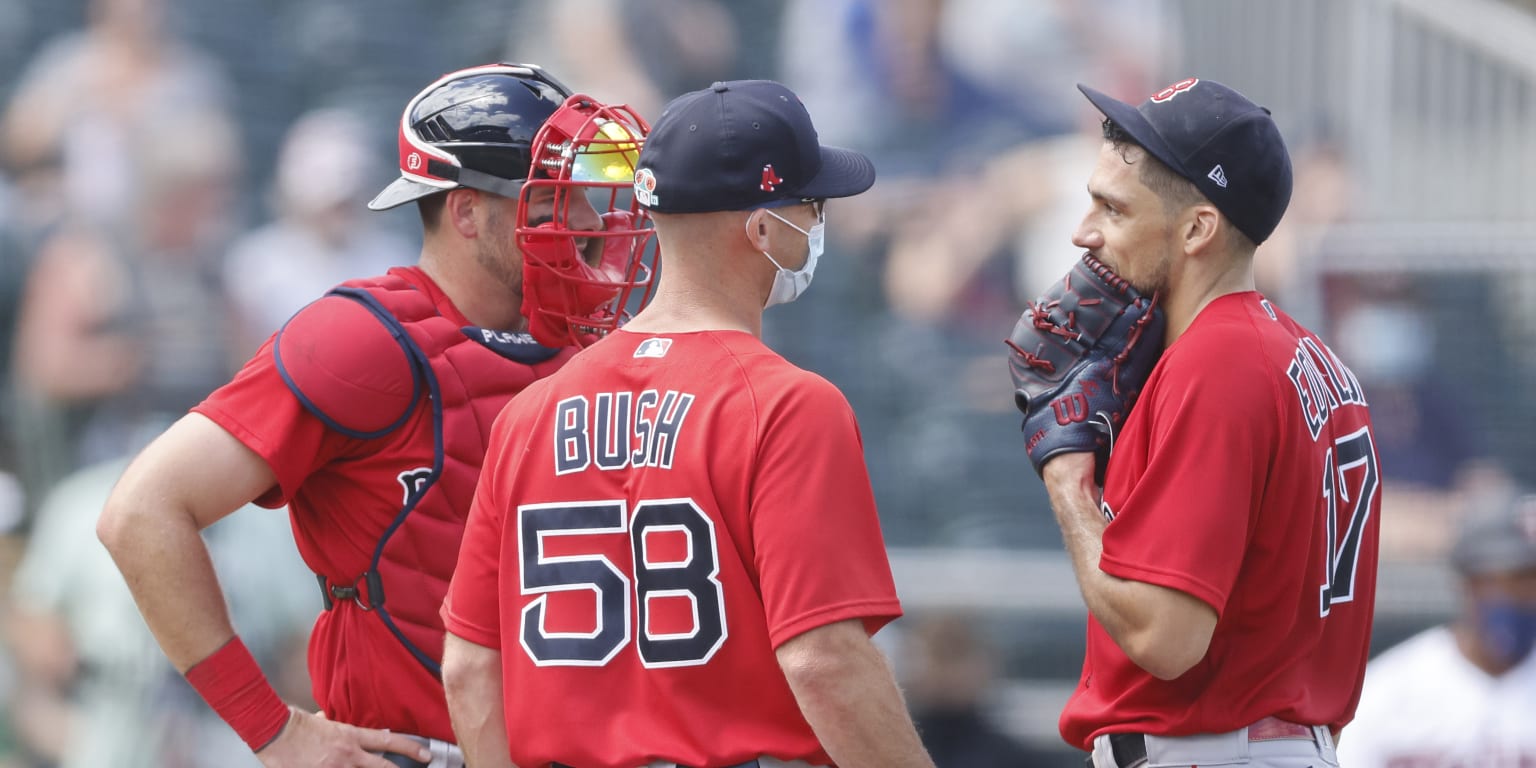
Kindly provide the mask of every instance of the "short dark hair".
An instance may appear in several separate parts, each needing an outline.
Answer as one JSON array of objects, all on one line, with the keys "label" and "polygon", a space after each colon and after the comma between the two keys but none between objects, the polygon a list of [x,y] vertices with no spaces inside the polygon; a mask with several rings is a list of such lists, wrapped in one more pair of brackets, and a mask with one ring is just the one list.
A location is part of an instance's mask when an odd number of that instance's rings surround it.
[{"label": "short dark hair", "polygon": [[424,232],[429,233],[435,232],[439,225],[446,205],[447,191],[427,195],[417,199],[419,212]]},{"label": "short dark hair", "polygon": [[[1176,172],[1149,152],[1143,151],[1139,172],[1139,180],[1161,198],[1165,212],[1169,215],[1202,202],[1211,202],[1194,183]],[[1105,118],[1102,123],[1102,136],[1129,165],[1130,161],[1126,156],[1126,150],[1130,147],[1140,147],[1133,137],[1111,118]],[[1251,253],[1257,248],[1253,241],[1229,220],[1228,233],[1228,245],[1237,251]]]}]

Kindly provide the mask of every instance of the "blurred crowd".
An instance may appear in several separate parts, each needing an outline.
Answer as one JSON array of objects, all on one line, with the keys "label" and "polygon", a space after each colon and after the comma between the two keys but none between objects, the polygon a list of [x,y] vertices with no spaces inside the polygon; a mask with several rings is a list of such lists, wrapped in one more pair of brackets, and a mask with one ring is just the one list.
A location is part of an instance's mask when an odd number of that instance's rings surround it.
[{"label": "blurred crowd", "polygon": [[[767,318],[772,345],[841,386],[858,412],[888,541],[895,546],[1059,548],[1043,491],[1025,469],[1000,343],[1025,305],[1076,259],[1068,238],[1088,199],[1081,189],[1099,140],[1095,114],[1072,86],[1081,81],[1135,103],[1178,73],[1178,25],[1160,0],[519,0],[224,0],[0,0],[0,601],[6,657],[0,671],[0,766],[230,766],[249,759],[160,655],[92,529],[108,489],[136,449],[224,380],[294,311],[338,282],[414,261],[419,244],[406,237],[413,212],[368,215],[362,202],[395,173],[394,139],[400,107],[421,86],[449,69],[496,60],[540,62],[576,90],[654,115],[670,96],[726,78],[775,77],[802,94],[829,144],[857,147],[874,157],[881,177],[871,194],[830,207],[828,252],[805,310]],[[1321,232],[1350,216],[1349,160],[1325,134],[1296,133],[1297,192],[1284,229],[1258,253],[1265,291],[1282,303],[1305,295],[1362,381],[1376,415],[1389,495],[1382,523],[1386,558],[1434,560],[1447,552],[1451,527],[1473,496],[1509,486],[1513,470],[1482,436],[1488,414],[1470,412],[1437,361],[1458,351],[1431,284],[1408,276],[1340,277],[1318,286],[1303,269],[1327,242]],[[279,512],[241,513],[207,531],[238,630],[296,704],[308,699],[302,644],[320,603]],[[976,622],[948,616],[921,620],[907,632],[909,681],[927,733],[996,757],[960,752],[948,765],[1065,765],[1059,748],[1035,754],[986,721],[985,690],[999,675],[994,647],[967,628]],[[1493,289],[1477,276],[1462,282],[1469,300]]]}]

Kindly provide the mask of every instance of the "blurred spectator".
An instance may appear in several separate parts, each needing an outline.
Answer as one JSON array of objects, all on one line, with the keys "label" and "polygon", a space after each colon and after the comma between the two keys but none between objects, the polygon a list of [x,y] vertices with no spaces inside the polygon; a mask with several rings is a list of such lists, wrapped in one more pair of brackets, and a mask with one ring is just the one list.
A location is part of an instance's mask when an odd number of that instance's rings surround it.
[{"label": "blurred spectator", "polygon": [[377,223],[363,221],[365,194],[372,194],[366,129],[358,117],[347,112],[325,109],[304,114],[289,130],[280,153],[271,198],[276,220],[239,238],[231,248],[222,272],[225,288],[234,306],[236,339],[231,351],[246,357],[306,303],[347,279],[385,273],[389,267],[414,262],[415,252],[403,237],[377,229]]},{"label": "blurred spectator", "polygon": [[[828,123],[819,127],[826,142],[860,147],[874,156],[882,177],[869,196],[828,206],[829,254],[817,277],[823,299],[795,317],[767,317],[765,330],[792,360],[843,382],[867,432],[866,448],[889,539],[895,544],[1055,547],[1058,537],[1040,486],[1008,482],[1022,466],[1017,420],[998,350],[1026,300],[1059,277],[1074,257],[1069,235],[1087,204],[1072,157],[1094,157],[1099,131],[1070,83],[1104,67],[1115,71],[1109,80],[1145,94],[1153,90],[1145,40],[1158,38],[1154,4],[1140,0],[1021,4],[1001,15],[969,0],[798,0],[787,4],[781,38],[784,77]],[[854,353],[821,342],[826,328],[846,329],[847,337],[865,340]],[[1023,274],[1052,274],[1026,295]],[[1073,65],[1051,59],[1061,50],[1071,50]],[[1038,74],[1064,72],[1063,82],[1046,82]]]},{"label": "blurred spectator", "polygon": [[1506,492],[1511,478],[1488,457],[1477,437],[1483,431],[1465,400],[1455,395],[1455,384],[1441,379],[1433,363],[1437,354],[1437,332],[1434,315],[1413,284],[1386,276],[1372,276],[1361,281],[1356,298],[1346,303],[1337,320],[1337,351],[1358,377],[1375,416],[1373,432],[1384,478],[1381,532],[1382,558],[1434,560],[1442,557],[1451,540],[1455,521],[1463,515],[1473,494]]},{"label": "blurred spectator", "polygon": [[[143,621],[120,574],[93,534],[97,517],[127,460],[115,460],[85,468],[60,483],[46,498],[12,589],[6,635],[19,664],[19,695],[13,709],[15,729],[33,756],[63,768],[217,768],[260,765],[243,743],[201,701],[165,659]],[[274,674],[286,699],[304,705],[309,697],[303,646],[309,623],[318,612],[311,575],[299,559],[283,514],[265,510],[224,520],[206,532],[219,577],[227,591],[232,618],[254,653]]]},{"label": "blurred spectator", "polygon": [[144,171],[140,164],[147,149],[181,140],[179,126],[167,119],[204,109],[222,109],[229,88],[212,58],[167,34],[164,0],[91,0],[86,27],[51,40],[27,67],[0,122],[0,152],[14,171],[20,193],[17,217],[29,232],[67,215],[110,226],[126,223],[136,209],[132,203],[141,190]]},{"label": "blurred spectator", "polygon": [[227,351],[226,308],[218,273],[219,259],[233,223],[232,205],[241,151],[231,123],[219,112],[184,112],[159,116],[164,139],[144,145],[136,154],[144,174],[133,198],[132,228],[121,233],[82,225],[62,226],[39,250],[21,297],[15,344],[18,438],[25,445],[23,475],[34,498],[60,477],[80,466],[122,455],[205,396],[233,367]]},{"label": "blurred spectator", "polygon": [[[561,74],[566,86],[608,103],[628,103],[649,121],[654,122],[662,105],[678,94],[708,86],[711,82],[753,77],[772,77],[777,73],[772,63],[780,3],[759,0],[531,0],[522,3],[511,29],[507,48],[509,60],[536,62]],[[603,51],[601,56],[575,54],[587,51]]]},{"label": "blurred spectator", "polygon": [[1254,263],[1258,289],[1270,299],[1289,306],[1305,307],[1316,300],[1316,284],[1302,284],[1302,279],[1314,276],[1320,247],[1332,227],[1353,217],[1358,191],[1343,151],[1327,128],[1317,130],[1311,141],[1303,138],[1296,141],[1292,153],[1294,188],[1286,217],[1257,253]]},{"label": "blurred spectator", "polygon": [[979,617],[955,614],[912,617],[902,636],[901,656],[907,668],[903,681],[908,704],[924,743],[938,768],[1030,768],[1036,766],[1080,767],[1082,760],[1081,752],[1066,758],[1067,750],[1052,752],[1029,747],[998,729],[985,709],[993,703],[988,698],[998,671],[996,653],[976,630]]},{"label": "blurred spectator", "polygon": [[[16,473],[18,469],[17,446],[14,441],[14,400],[12,394],[12,352],[21,293],[31,257],[20,245],[12,235],[8,218],[10,195],[4,177],[0,174],[0,536],[13,531],[24,521],[24,500]],[[0,557],[0,573],[4,573],[8,563]]]},{"label": "blurred spectator", "polygon": [[1531,651],[1536,644],[1536,494],[1483,503],[1461,523],[1451,559],[1461,582],[1461,610],[1450,625],[1432,628],[1387,651],[1370,663],[1356,719],[1344,731],[1339,743],[1340,764],[1349,768],[1414,768],[1433,766],[1476,766],[1480,768],[1525,768],[1536,763],[1536,657]]},{"label": "blurred spectator", "polygon": [[792,0],[786,7],[780,41],[783,76],[817,113],[830,115],[821,135],[828,143],[852,145],[875,152],[877,164],[888,177],[974,170],[996,159],[996,153],[1029,140],[1072,132],[1079,109],[1070,83],[1095,78],[1140,92],[1151,90],[1145,69],[1166,35],[1157,3],[1146,0],[1062,0],[1010,5],[1003,14],[992,0]]},{"label": "blurred spectator", "polygon": [[[912,66],[935,80],[967,84],[942,87],[974,92],[964,98],[974,116],[961,109],[947,119],[967,126],[979,122],[993,126],[981,131],[942,125],[939,135],[910,145],[931,155],[937,145],[940,165],[905,182],[921,186],[913,208],[890,218],[892,234],[885,284],[895,311],[930,322],[959,319],[994,336],[999,314],[1016,316],[1024,303],[1054,283],[1078,256],[1068,240],[1088,204],[1077,169],[1092,162],[1100,145],[1100,115],[1082,101],[1072,82],[1106,82],[1112,94],[1139,101],[1162,84],[1154,80],[1155,55],[1171,36],[1157,4],[1143,0],[1055,0],[1021,6],[1005,14],[992,13],[989,0],[906,0],[906,7],[923,7],[935,15],[933,61]],[[904,114],[888,124],[899,137],[908,130]]]}]

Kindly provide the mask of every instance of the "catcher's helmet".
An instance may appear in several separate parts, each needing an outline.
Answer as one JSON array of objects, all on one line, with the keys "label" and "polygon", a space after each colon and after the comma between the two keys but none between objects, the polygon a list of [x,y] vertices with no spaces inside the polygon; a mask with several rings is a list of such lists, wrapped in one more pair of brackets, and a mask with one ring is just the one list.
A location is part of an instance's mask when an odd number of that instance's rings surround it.
[{"label": "catcher's helmet", "polygon": [[399,177],[367,204],[371,210],[385,210],[432,194],[462,186],[514,198],[518,197],[522,181],[528,177],[532,159],[532,140],[548,118],[572,92],[536,65],[500,63],[463,69],[443,76],[417,94],[404,109],[399,128]]}]

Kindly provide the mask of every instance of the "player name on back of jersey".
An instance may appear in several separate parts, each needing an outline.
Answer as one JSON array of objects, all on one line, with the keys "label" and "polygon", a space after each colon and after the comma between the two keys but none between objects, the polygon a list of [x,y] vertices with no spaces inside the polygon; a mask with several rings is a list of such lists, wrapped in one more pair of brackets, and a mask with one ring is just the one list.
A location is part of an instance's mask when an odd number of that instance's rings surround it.
[{"label": "player name on back of jersey", "polygon": [[597,393],[593,396],[580,395],[558,401],[555,406],[555,474],[561,475],[588,470],[618,470],[630,467],[652,467],[670,469],[687,413],[695,400],[695,395],[680,391],[647,389],[639,392],[625,391]]},{"label": "player name on back of jersey", "polygon": [[1295,387],[1311,438],[1315,441],[1335,410],[1345,405],[1366,405],[1364,394],[1356,377],[1328,347],[1311,337],[1302,337],[1298,342],[1293,358],[1287,369],[1287,375]]}]

